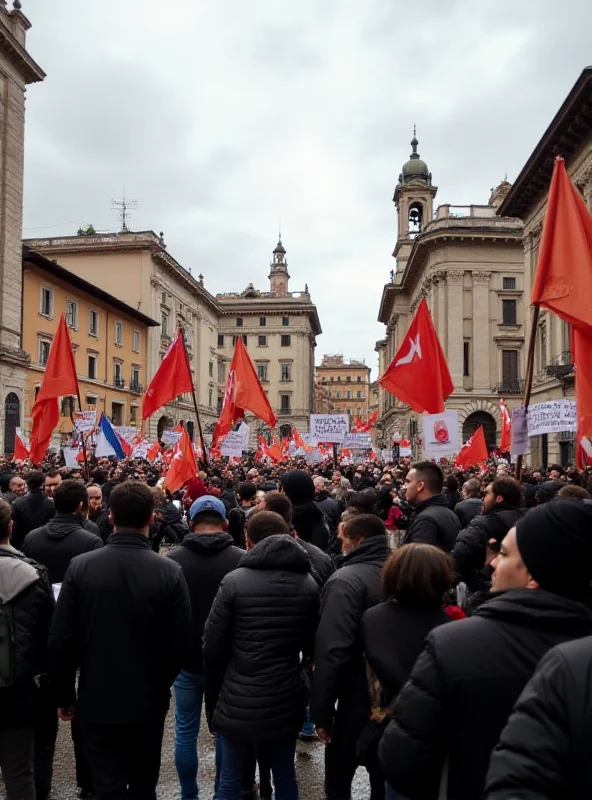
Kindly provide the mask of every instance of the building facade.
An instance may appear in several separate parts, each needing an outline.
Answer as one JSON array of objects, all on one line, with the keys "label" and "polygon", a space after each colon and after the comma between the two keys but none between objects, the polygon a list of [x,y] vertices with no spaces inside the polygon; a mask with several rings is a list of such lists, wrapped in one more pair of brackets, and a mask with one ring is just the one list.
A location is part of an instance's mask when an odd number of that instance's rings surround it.
[{"label": "building facade", "polygon": [[[459,411],[460,440],[465,442],[482,423],[490,449],[499,443],[499,401],[503,396],[510,408],[520,402],[526,357],[525,330],[528,318],[522,249],[522,222],[516,218],[496,215],[496,210],[511,187],[505,180],[492,193],[487,205],[439,206],[434,213],[434,201],[437,191],[427,166],[417,152],[418,142],[414,135],[410,159],[403,167],[394,194],[398,223],[398,234],[394,253],[396,267],[383,290],[378,319],[386,325],[386,336],[375,345],[379,356],[379,374],[383,374],[401,345],[419,303],[426,298],[456,388],[446,403],[447,408]],[[421,418],[391,394],[381,388],[379,394],[379,430],[385,447],[390,446],[395,432],[411,439],[416,457],[421,454]]]},{"label": "building facade", "polygon": [[[524,294],[529,302],[538,257],[541,237],[555,157],[559,155],[565,159],[567,172],[592,211],[592,66],[584,70],[532,153],[498,210],[498,214],[519,217],[524,223]],[[531,400],[533,404],[567,397],[575,399],[574,371],[571,352],[569,325],[547,310],[541,308],[535,334],[535,357]],[[575,433],[558,433],[532,437],[528,460],[531,465],[546,466],[551,463],[573,464],[575,457]],[[526,308],[525,345],[529,343],[532,332],[532,308]]]},{"label": "building facade", "polygon": [[[316,306],[312,303],[307,284],[302,291],[289,291],[289,273],[285,249],[280,238],[273,252],[269,276],[270,288],[268,292],[258,291],[251,282],[243,292],[217,294],[215,298],[220,310],[217,338],[218,352],[218,401],[221,406],[227,376],[237,337],[241,336],[255,365],[259,379],[278,418],[279,435],[288,437],[294,427],[300,432],[308,432],[310,415],[314,404],[314,354],[317,336],[322,332]],[[266,433],[265,426],[255,419],[246,420],[251,423],[251,443],[255,443],[258,432]]]},{"label": "building facade", "polygon": [[[72,342],[83,410],[95,408],[110,418],[114,425],[139,426],[141,421],[141,395],[147,379],[148,345],[148,330],[159,326],[158,322],[41,255],[25,247],[23,251],[22,270],[24,328],[23,333],[23,348],[31,355],[28,366],[25,411],[25,428],[30,430],[32,424],[31,411],[41,384],[51,345],[61,317],[65,315]],[[79,408],[75,398],[65,397],[60,402],[61,418],[53,440],[54,446],[59,446],[72,432],[71,413]]]},{"label": "building facade", "polygon": [[23,424],[28,358],[22,343],[22,265],[21,256],[25,103],[26,85],[44,80],[45,74],[26,51],[26,34],[31,25],[20,9],[20,3],[14,3],[14,8],[8,12],[5,0],[0,0],[0,124],[2,132],[0,141],[0,453],[10,452],[14,442],[14,429]]},{"label": "building facade", "polygon": [[[45,256],[57,259],[62,266],[159,322],[159,326],[150,328],[148,335],[147,376],[144,386],[153,376],[180,326],[184,329],[202,425],[205,432],[212,431],[217,418],[217,325],[220,311],[217,302],[205,288],[201,274],[197,279],[168,253],[162,234],[158,236],[152,231],[135,232],[124,231],[114,234],[82,235],[45,239],[26,240],[25,244]],[[146,429],[151,439],[160,436],[163,430],[183,421],[196,442],[197,426],[192,396],[186,395],[178,398],[151,417]]]},{"label": "building facade", "polygon": [[350,415],[353,422],[353,417],[358,417],[365,420],[368,414],[370,395],[370,369],[363,360],[344,360],[343,355],[324,355],[320,364],[316,369],[317,378],[328,393],[330,413]]}]

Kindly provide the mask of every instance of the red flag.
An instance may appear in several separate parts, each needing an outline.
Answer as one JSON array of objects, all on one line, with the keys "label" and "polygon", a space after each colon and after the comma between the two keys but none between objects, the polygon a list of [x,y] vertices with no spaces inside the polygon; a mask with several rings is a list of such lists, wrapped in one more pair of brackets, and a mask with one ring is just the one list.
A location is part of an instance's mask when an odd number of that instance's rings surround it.
[{"label": "red flag", "polygon": [[173,400],[179,395],[186,393],[192,393],[194,389],[190,366],[185,345],[183,332],[180,328],[175,339],[168,349],[146,392],[143,405],[142,420],[148,418],[160,408]]},{"label": "red flag", "polygon": [[402,344],[385,373],[379,380],[383,388],[395,395],[398,399],[407,404],[416,412],[438,413],[444,411],[444,401],[453,392],[454,388],[445,357],[439,341],[426,302],[423,298]]},{"label": "red flag", "polygon": [[172,493],[183,487],[185,483],[197,475],[197,466],[194,449],[192,443],[186,430],[184,428],[175,450],[165,480],[163,484],[163,488],[167,489]]},{"label": "red flag", "polygon": [[161,451],[161,446],[158,438],[150,448],[147,453],[147,459],[150,461],[155,461],[157,457]]},{"label": "red flag", "polygon": [[283,456],[281,447],[279,442],[273,436],[272,438],[266,454],[275,461],[281,461]]},{"label": "red flag", "polygon": [[499,403],[501,419],[501,431],[500,450],[502,453],[510,451],[511,443],[511,417],[503,399],[500,399]]},{"label": "red flag", "polygon": [[538,304],[550,310],[576,327],[592,327],[592,217],[584,200],[567,175],[564,159],[557,156],[555,160],[531,300],[532,304]]},{"label": "red flag", "polygon": [[378,419],[378,411],[374,411],[368,418],[366,423],[361,423],[357,431],[363,432],[367,432],[371,430],[374,426]]},{"label": "red flag", "polygon": [[477,429],[466,445],[461,450],[455,462],[455,466],[461,469],[476,465],[487,459],[489,455],[485,438],[484,429],[481,424]]},{"label": "red flag", "polygon": [[575,382],[577,425],[576,441],[577,439],[576,458],[577,467],[582,469],[592,462],[592,328],[588,330],[573,328],[571,337],[572,345],[572,356],[575,367]]},{"label": "red flag", "polygon": [[253,364],[240,336],[238,336],[227,380],[222,411],[213,433],[213,445],[230,431],[235,423],[241,420],[247,411],[257,416],[273,428],[277,420],[259,380]]},{"label": "red flag", "polygon": [[23,461],[29,458],[29,452],[26,447],[21,438],[15,433],[15,443],[14,447],[13,460],[21,460]]},{"label": "red flag", "polygon": [[73,350],[64,315],[62,314],[55,337],[52,342],[42,384],[32,410],[33,427],[31,432],[30,455],[31,459],[37,464],[41,462],[47,450],[53,432],[59,423],[60,416],[58,398],[78,394],[78,385]]}]

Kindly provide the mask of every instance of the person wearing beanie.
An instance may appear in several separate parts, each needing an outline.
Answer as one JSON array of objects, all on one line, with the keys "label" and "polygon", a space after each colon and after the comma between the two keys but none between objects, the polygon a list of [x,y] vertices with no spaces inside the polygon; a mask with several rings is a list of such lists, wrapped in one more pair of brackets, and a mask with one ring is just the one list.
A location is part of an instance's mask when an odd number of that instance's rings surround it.
[{"label": "person wearing beanie", "polygon": [[326,516],[315,500],[315,487],[312,477],[305,470],[289,470],[282,478],[280,491],[288,496],[292,504],[292,524],[300,540],[311,543],[325,552],[329,544],[330,529]]},{"label": "person wearing beanie", "polygon": [[[472,800],[483,795],[489,759],[518,697],[533,674],[541,658],[554,646],[592,634],[592,614],[584,604],[592,577],[592,506],[567,499],[558,499],[528,512],[508,531],[492,564],[493,572],[492,592],[471,618],[433,630],[427,638],[425,648],[391,710],[392,716],[379,746],[379,759],[387,780],[396,792],[409,797],[437,797],[439,792],[456,800]],[[443,766],[448,754],[447,771]]]}]

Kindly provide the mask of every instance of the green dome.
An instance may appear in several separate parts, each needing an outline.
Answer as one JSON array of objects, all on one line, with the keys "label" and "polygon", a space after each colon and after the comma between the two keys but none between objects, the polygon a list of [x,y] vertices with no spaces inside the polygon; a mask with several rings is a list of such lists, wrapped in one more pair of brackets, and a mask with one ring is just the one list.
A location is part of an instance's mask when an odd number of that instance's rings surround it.
[{"label": "green dome", "polygon": [[431,177],[427,164],[422,160],[417,152],[418,141],[415,136],[411,139],[412,152],[409,160],[402,168],[402,172],[400,178],[402,184],[414,179],[420,179],[430,183]]}]

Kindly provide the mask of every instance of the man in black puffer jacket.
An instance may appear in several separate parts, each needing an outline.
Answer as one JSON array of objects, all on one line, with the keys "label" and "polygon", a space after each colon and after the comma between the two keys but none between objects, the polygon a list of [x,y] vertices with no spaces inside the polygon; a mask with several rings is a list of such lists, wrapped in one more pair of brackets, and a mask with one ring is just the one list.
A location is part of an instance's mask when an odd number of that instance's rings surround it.
[{"label": "man in black puffer jacket", "polygon": [[546,652],[557,644],[592,634],[592,614],[584,605],[592,575],[592,507],[572,500],[559,500],[528,512],[506,536],[493,563],[493,594],[471,618],[432,631],[408,681],[399,694],[391,710],[391,719],[379,746],[379,760],[392,789],[412,799],[430,800],[441,795],[459,800],[478,800],[483,794],[490,757],[518,697]]},{"label": "man in black puffer jacket", "polygon": [[488,774],[486,800],[554,800],[558,798],[592,798],[592,764],[590,758],[590,742],[592,738],[592,636],[555,647],[542,659],[536,672],[520,697],[492,757]]},{"label": "man in black puffer jacket", "polygon": [[290,535],[287,525],[279,515],[269,511],[260,511],[250,516],[247,527],[247,550],[239,567],[224,578],[205,626],[203,656],[207,688],[215,707],[211,727],[218,733],[222,751],[222,768],[219,787],[219,797],[240,797],[245,763],[253,744],[271,765],[277,797],[297,797],[294,759],[297,736],[303,721],[306,702],[306,690],[299,654],[311,655],[318,614],[318,587],[312,576],[309,556]]},{"label": "man in black puffer jacket", "polygon": [[513,478],[502,475],[487,486],[483,502],[483,513],[473,518],[467,527],[458,534],[452,553],[458,578],[466,583],[470,592],[487,591],[490,585],[490,576],[485,570],[486,548],[492,538],[499,545],[509,530],[514,526],[521,515],[522,495],[521,485]]},{"label": "man in black puffer jacket", "polygon": [[460,530],[460,523],[456,514],[447,506],[446,499],[442,494],[443,482],[443,471],[434,463],[427,461],[415,464],[405,478],[405,499],[414,508],[402,544],[415,543],[431,544],[449,552],[454,546],[456,538]]},{"label": "man in black puffer jacket", "polygon": [[9,798],[28,798],[36,796],[33,767],[35,726],[35,710],[39,692],[37,681],[45,671],[47,644],[54,602],[46,568],[28,559],[9,545],[12,524],[10,506],[0,499],[0,767]]},{"label": "man in black puffer jacket", "polygon": [[[339,535],[343,546],[342,566],[329,578],[323,591],[319,626],[315,640],[314,671],[310,703],[310,715],[320,737],[327,745],[325,752],[325,789],[327,800],[341,800],[350,796],[352,780],[358,764],[356,750],[358,738],[368,719],[369,707],[366,673],[360,638],[360,622],[365,611],[381,600],[380,575],[388,554],[388,545],[384,523],[374,515],[361,514],[348,518],[341,526]],[[384,788],[383,776],[370,774],[374,792]]]},{"label": "man in black puffer jacket", "polygon": [[52,499],[43,492],[44,476],[41,471],[32,471],[27,476],[26,480],[28,492],[25,496],[15,499],[12,506],[13,527],[11,537],[11,545],[20,550],[27,534],[31,531],[46,524],[55,515],[55,507]]}]

